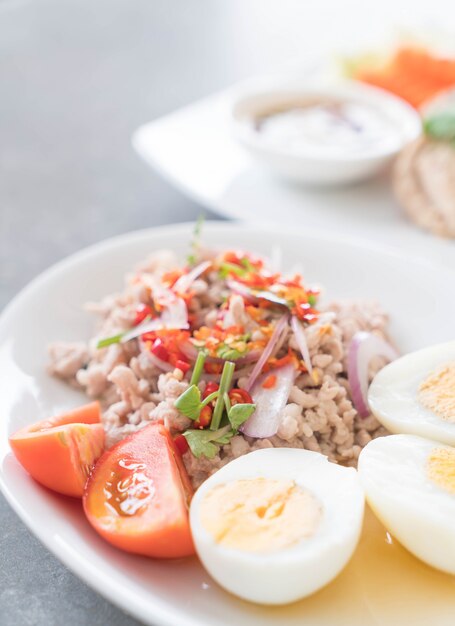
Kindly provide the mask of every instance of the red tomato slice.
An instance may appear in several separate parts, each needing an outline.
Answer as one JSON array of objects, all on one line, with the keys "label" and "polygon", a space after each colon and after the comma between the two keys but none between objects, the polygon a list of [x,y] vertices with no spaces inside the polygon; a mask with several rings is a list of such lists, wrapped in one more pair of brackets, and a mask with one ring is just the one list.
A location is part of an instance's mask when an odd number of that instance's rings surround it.
[{"label": "red tomato slice", "polygon": [[189,525],[188,506],[193,490],[179,453],[168,430],[160,423],[153,423],[128,437],[103,454],[96,465],[87,484],[83,500],[84,509],[90,523],[101,536],[116,547],[129,552],[160,558],[176,558],[195,554]]},{"label": "red tomato slice", "polygon": [[81,497],[88,477],[95,462],[104,450],[104,430],[100,420],[100,408],[98,402],[94,402],[56,417],[41,421],[18,431],[9,438],[10,445],[15,456],[28,473],[39,483],[57,492],[74,497]]}]

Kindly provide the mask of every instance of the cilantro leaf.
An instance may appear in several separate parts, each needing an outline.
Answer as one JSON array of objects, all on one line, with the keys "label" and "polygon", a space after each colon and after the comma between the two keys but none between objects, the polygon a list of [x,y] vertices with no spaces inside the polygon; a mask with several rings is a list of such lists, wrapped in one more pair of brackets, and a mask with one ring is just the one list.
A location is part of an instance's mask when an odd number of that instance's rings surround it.
[{"label": "cilantro leaf", "polygon": [[245,422],[246,422],[256,409],[256,405],[254,404],[245,403],[241,404],[239,403],[234,405],[229,409],[228,416],[229,421],[233,429],[236,430]]},{"label": "cilantro leaf", "polygon": [[200,238],[203,225],[205,221],[205,216],[202,212],[197,219],[194,227],[192,239],[190,245],[190,251],[187,257],[188,264],[192,266],[196,264],[197,256],[199,252],[200,244]]},{"label": "cilantro leaf", "polygon": [[184,392],[178,397],[174,404],[175,408],[183,414],[192,420],[196,420],[199,418],[201,407],[201,394],[197,385],[193,384]]},{"label": "cilantro leaf", "polygon": [[254,271],[254,267],[248,258],[249,257],[243,257],[240,261],[241,265],[249,272],[253,272]]},{"label": "cilantro leaf", "polygon": [[116,335],[100,339],[97,344],[95,348],[100,349],[106,347],[113,344],[120,343],[120,342],[122,338],[125,334],[125,332],[123,332]]},{"label": "cilantro leaf", "polygon": [[234,361],[241,357],[245,355],[245,351],[242,352],[236,349],[232,348],[225,344],[222,344],[217,350],[217,356],[220,358],[231,361]]},{"label": "cilantro leaf", "polygon": [[220,278],[225,279],[231,274],[233,274],[239,277],[243,277],[247,272],[245,268],[235,264],[228,262],[223,262],[220,266],[219,270],[219,274]]},{"label": "cilantro leaf", "polygon": [[436,140],[451,141],[455,141],[455,111],[446,111],[434,115],[424,120],[424,130],[427,135]]},{"label": "cilantro leaf", "polygon": [[203,436],[211,431],[195,430],[187,430],[183,434],[187,441],[193,455],[198,459],[202,456],[204,456],[208,459],[213,459],[216,455],[218,451],[218,446],[216,445]]},{"label": "cilantro leaf", "polygon": [[197,458],[204,456],[209,459],[215,458],[220,445],[227,444],[234,433],[230,428],[230,426],[226,426],[216,431],[204,430],[186,430],[183,434],[187,441],[193,455]]}]

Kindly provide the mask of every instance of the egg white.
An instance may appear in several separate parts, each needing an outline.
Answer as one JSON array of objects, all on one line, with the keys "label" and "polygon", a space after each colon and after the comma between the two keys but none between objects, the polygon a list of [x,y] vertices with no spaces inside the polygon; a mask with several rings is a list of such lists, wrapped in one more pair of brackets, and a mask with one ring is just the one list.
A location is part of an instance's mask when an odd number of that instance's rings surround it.
[{"label": "egg white", "polygon": [[362,451],[359,458],[358,469],[369,505],[391,534],[404,546],[417,557],[433,567],[455,575],[455,495],[433,482],[427,474],[428,457],[435,448],[452,448],[438,442],[411,435],[392,435],[371,440]]},{"label": "egg white", "polygon": [[419,386],[431,373],[450,362],[455,362],[455,341],[423,349],[406,355],[385,366],[375,377],[369,388],[368,401],[371,410],[380,422],[392,433],[406,433],[418,435],[443,442],[450,445],[455,445],[455,423],[450,423],[422,405],[418,400]]},{"label": "egg white", "polygon": [[[350,559],[358,542],[362,526],[364,507],[364,495],[356,470],[331,463],[321,454],[301,449],[275,448],[255,451],[237,459],[222,468],[201,485],[193,498],[190,509],[190,523],[196,550],[201,561],[213,578],[225,589],[240,597],[253,602],[272,605],[289,603],[309,595],[328,583],[340,572]],[[293,480],[299,486],[312,494],[322,506],[322,519],[314,534],[298,543],[285,549],[264,554],[237,550],[217,544],[212,535],[203,526],[200,516],[200,506],[205,495],[217,485],[241,479],[261,478]]]}]

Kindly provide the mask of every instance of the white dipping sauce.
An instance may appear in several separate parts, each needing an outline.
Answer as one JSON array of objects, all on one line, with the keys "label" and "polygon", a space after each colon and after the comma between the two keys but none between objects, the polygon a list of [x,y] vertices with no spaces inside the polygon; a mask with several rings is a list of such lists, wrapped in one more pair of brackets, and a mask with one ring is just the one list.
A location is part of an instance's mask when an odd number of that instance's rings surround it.
[{"label": "white dipping sauce", "polygon": [[320,152],[331,156],[351,154],[357,156],[363,152],[368,152],[372,149],[393,149],[400,144],[400,133],[393,121],[373,106],[354,100],[326,100],[291,103],[261,114],[250,120],[256,137],[260,137],[263,144],[278,149],[296,153]]}]

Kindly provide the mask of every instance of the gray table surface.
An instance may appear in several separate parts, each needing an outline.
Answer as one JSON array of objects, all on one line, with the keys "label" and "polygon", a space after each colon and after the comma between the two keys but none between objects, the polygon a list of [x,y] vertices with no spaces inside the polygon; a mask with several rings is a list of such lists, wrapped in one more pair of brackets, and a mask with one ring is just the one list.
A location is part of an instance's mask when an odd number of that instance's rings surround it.
[{"label": "gray table surface", "polygon": [[[51,264],[85,246],[125,231],[171,222],[193,220],[201,209],[178,193],[147,168],[130,147],[130,135],[137,126],[220,88],[268,63],[272,55],[265,43],[270,24],[249,34],[260,3],[252,2],[244,9],[242,0],[95,0],[0,0],[0,307],[4,306],[27,282]],[[129,625],[137,623],[92,591],[64,567],[28,531],[0,495],[0,622],[2,626]],[[279,51],[282,57],[292,53],[285,40]],[[242,14],[247,18],[242,29]]]}]

